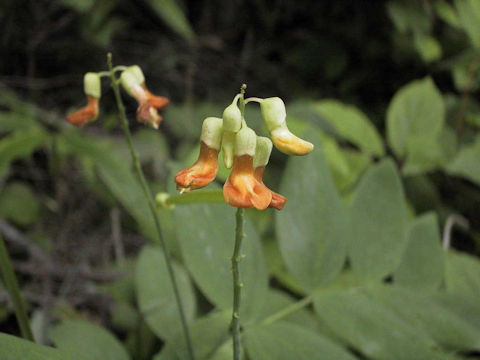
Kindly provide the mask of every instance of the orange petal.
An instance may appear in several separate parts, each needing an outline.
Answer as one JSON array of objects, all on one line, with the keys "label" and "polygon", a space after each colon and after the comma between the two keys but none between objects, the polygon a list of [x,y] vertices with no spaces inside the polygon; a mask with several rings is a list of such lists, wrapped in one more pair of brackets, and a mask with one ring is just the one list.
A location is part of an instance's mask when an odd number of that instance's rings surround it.
[{"label": "orange petal", "polygon": [[[269,205],[267,206],[270,208],[274,208],[278,210],[282,210],[287,200],[287,198],[275,192],[270,190],[272,195],[271,201]],[[254,173],[255,179],[263,184],[263,180],[262,179],[265,168],[266,167],[263,166],[255,168],[255,169]]]},{"label": "orange petal", "polygon": [[177,184],[177,188],[183,192],[187,192],[193,189],[196,189],[204,187],[210,183],[215,179],[218,169],[218,150],[212,149],[202,142],[201,144],[199,157],[195,164],[190,167],[182,169],[176,174],[175,179]]},{"label": "orange petal", "polygon": [[98,105],[99,99],[92,96],[87,96],[87,105],[80,109],[66,116],[66,120],[70,123],[76,126],[82,126],[86,124],[94,121],[98,116]]},{"label": "orange petal", "polygon": [[137,121],[145,124],[149,125],[154,128],[157,129],[159,125],[163,118],[158,113],[156,109],[150,102],[146,101],[146,102],[141,103],[137,109]]},{"label": "orange petal", "polygon": [[153,106],[159,110],[161,110],[167,107],[169,103],[169,99],[165,97],[161,96],[157,96],[153,94],[146,89],[145,88],[145,92],[148,100]]}]

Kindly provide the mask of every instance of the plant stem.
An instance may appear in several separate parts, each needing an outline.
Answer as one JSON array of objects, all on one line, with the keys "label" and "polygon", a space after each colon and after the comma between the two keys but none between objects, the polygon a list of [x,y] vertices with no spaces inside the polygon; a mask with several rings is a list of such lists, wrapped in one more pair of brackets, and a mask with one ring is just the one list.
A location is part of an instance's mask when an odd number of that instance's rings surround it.
[{"label": "plant stem", "polygon": [[225,203],[222,190],[198,190],[182,194],[172,195],[162,192],[156,194],[156,199],[157,205],[163,206],[168,208],[178,204],[178,205],[182,205],[198,203]]},{"label": "plant stem", "polygon": [[232,264],[233,284],[233,310],[232,314],[231,327],[233,342],[234,360],[240,360],[241,356],[240,326],[240,313],[241,289],[243,285],[240,278],[239,265],[242,256],[240,252],[241,250],[241,246],[244,235],[244,214],[245,210],[242,208],[238,208],[236,214],[236,232],[234,250],[231,260]]},{"label": "plant stem", "polygon": [[267,325],[275,322],[295,312],[300,310],[304,307],[309,305],[313,300],[314,296],[312,294],[298,301],[269,316],[262,321],[262,324]]},{"label": "plant stem", "polygon": [[167,268],[180,316],[189,356],[191,360],[195,360],[191,338],[182,301],[173,268],[169,252],[164,238],[162,235],[161,229],[155,206],[155,200],[147,183],[136,152],[134,147],[130,130],[128,124],[125,108],[120,93],[120,91],[112,63],[112,56],[110,52],[107,56],[107,61],[114,93],[118,109],[118,113],[122,128],[125,135],[135,169],[137,175],[147,200],[155,225],[158,236],[157,241],[162,246]]},{"label": "plant stem", "polygon": [[28,317],[24,300],[20,292],[18,282],[13,269],[8,252],[7,250],[2,236],[0,234],[0,266],[3,277],[4,283],[12,301],[18,324],[23,338],[34,342],[34,339]]}]

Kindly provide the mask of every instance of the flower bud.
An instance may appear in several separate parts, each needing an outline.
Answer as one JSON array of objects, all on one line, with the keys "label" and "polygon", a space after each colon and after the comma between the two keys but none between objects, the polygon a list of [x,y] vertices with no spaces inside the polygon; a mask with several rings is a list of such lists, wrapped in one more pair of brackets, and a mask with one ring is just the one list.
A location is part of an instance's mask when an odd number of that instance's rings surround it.
[{"label": "flower bud", "polygon": [[128,67],[121,73],[120,80],[122,85],[129,95],[135,96],[135,91],[138,91],[139,86],[144,83],[145,79],[141,70],[137,65]]},{"label": "flower bud", "polygon": [[236,103],[238,98],[235,98],[231,105],[228,106],[224,111],[222,116],[223,120],[223,126],[225,131],[238,132],[242,125],[242,118],[240,110]]},{"label": "flower bud", "polygon": [[101,98],[101,82],[100,77],[97,73],[89,72],[84,75],[84,91],[87,96],[91,96],[97,99]]},{"label": "flower bud", "polygon": [[127,68],[126,71],[129,71],[135,78],[138,83],[141,84],[145,82],[145,78],[143,72],[139,66],[138,65],[134,65]]},{"label": "flower bud", "polygon": [[234,132],[230,131],[224,131],[223,133],[222,144],[222,151],[224,164],[227,169],[228,169],[232,168],[234,159],[234,157],[235,139],[236,135]]},{"label": "flower bud", "polygon": [[255,154],[253,162],[253,168],[261,167],[265,167],[268,163],[271,152],[273,147],[272,142],[269,138],[265,137],[257,136],[256,147]]},{"label": "flower bud", "polygon": [[311,143],[299,138],[290,132],[286,123],[286,111],[284,102],[277,97],[263,99],[260,103],[262,116],[271,135],[275,147],[285,154],[292,155],[305,155],[311,152],[314,146]]},{"label": "flower bud", "polygon": [[201,139],[210,149],[220,150],[222,139],[222,128],[223,120],[220,118],[213,117],[209,117],[204,120],[202,127]]},{"label": "flower bud", "polygon": [[255,154],[256,145],[257,137],[254,131],[247,127],[245,127],[238,131],[235,137],[235,156],[249,155],[253,158]]}]

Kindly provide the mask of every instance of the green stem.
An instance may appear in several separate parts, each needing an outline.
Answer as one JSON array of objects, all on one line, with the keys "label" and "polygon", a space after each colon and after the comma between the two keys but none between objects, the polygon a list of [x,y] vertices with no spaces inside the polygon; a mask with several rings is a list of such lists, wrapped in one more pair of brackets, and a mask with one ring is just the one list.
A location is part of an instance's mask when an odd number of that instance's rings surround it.
[{"label": "green stem", "polygon": [[306,306],[307,306],[312,302],[314,297],[313,294],[312,294],[298,301],[269,316],[262,321],[262,324],[267,325],[275,322],[295,312],[300,310]]},{"label": "green stem", "polygon": [[164,206],[168,208],[175,205],[180,205],[200,203],[225,203],[222,190],[199,190],[181,194],[172,195],[163,192],[156,195],[156,201],[158,205]]},{"label": "green stem", "polygon": [[24,300],[20,292],[18,283],[11,263],[10,258],[3,239],[0,235],[0,266],[6,288],[13,304],[14,310],[20,329],[23,338],[34,342],[34,339],[28,317]]},{"label": "green stem", "polygon": [[233,310],[231,323],[231,327],[233,342],[234,360],[240,360],[241,356],[240,324],[240,313],[241,289],[243,285],[240,278],[239,263],[242,257],[241,252],[241,246],[244,235],[244,216],[245,210],[242,208],[238,208],[236,214],[236,231],[234,251],[231,260],[232,264],[233,284]]},{"label": "green stem", "polygon": [[163,252],[167,266],[169,276],[173,289],[182,325],[190,359],[195,360],[191,338],[182,301],[173,268],[169,252],[164,238],[162,234],[158,217],[156,212],[155,201],[146,180],[133,144],[131,133],[129,128],[124,104],[121,98],[120,91],[112,63],[112,56],[110,52],[107,57],[107,61],[113,88],[118,109],[118,113],[122,128],[125,135],[135,169],[137,175],[145,195],[147,199],[151,214],[154,220],[158,238],[157,239],[163,249]]}]

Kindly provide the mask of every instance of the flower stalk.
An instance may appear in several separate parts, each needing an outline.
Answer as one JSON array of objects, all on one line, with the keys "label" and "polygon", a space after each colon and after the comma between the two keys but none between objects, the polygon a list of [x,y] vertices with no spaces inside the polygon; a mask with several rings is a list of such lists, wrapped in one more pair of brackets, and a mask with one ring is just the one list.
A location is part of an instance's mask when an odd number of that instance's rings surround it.
[{"label": "flower stalk", "polygon": [[156,210],[154,198],[148,185],[137,154],[133,144],[131,133],[129,128],[125,108],[120,94],[119,81],[115,75],[115,69],[112,64],[112,56],[109,52],[107,59],[109,74],[117,105],[119,119],[129,148],[135,171],[148,202],[149,208],[154,221],[157,234],[157,241],[163,249],[168,272],[174,293],[180,317],[190,359],[195,360],[191,337],[187,322],[184,308],[180,294],[177,281],[173,269],[171,258],[167,248],[165,240],[162,234],[161,228]]},{"label": "flower stalk", "polygon": [[0,267],[4,283],[10,297],[21,333],[22,337],[33,342],[34,340],[33,334],[31,329],[27,312],[24,300],[20,292],[18,282],[13,269],[11,261],[2,236],[0,234]]}]

